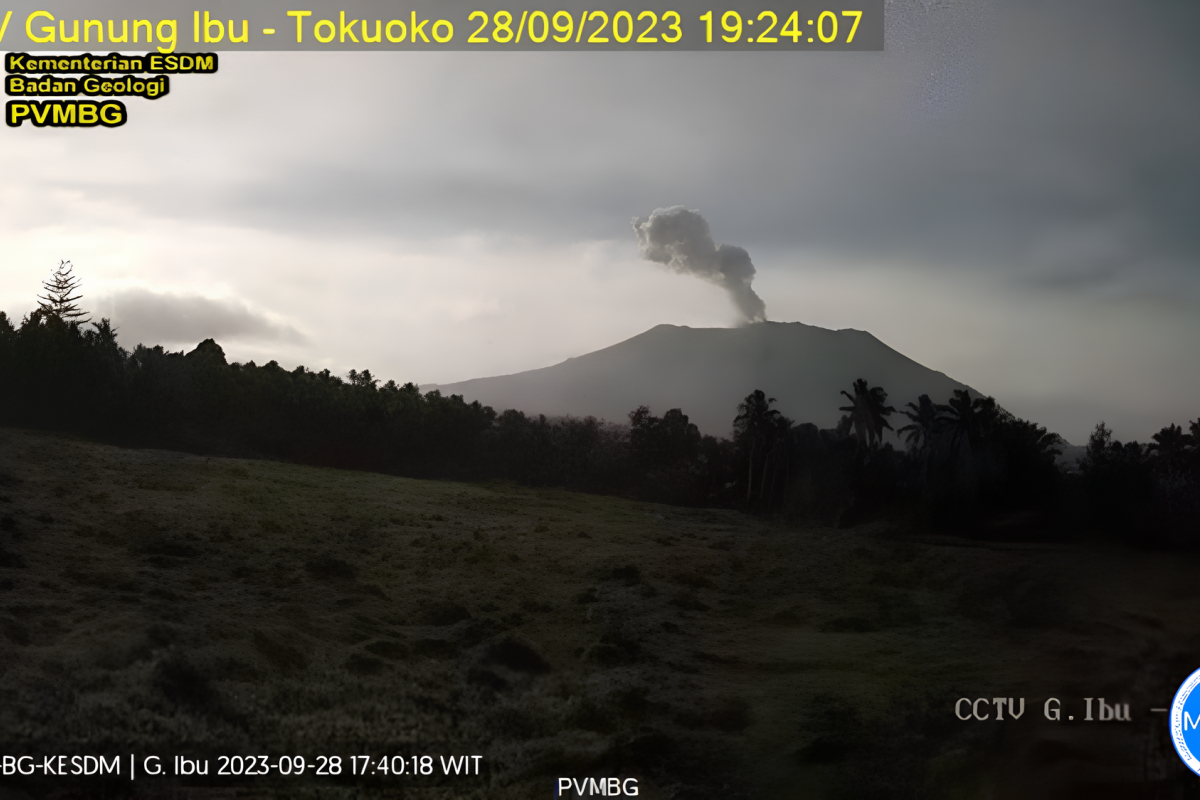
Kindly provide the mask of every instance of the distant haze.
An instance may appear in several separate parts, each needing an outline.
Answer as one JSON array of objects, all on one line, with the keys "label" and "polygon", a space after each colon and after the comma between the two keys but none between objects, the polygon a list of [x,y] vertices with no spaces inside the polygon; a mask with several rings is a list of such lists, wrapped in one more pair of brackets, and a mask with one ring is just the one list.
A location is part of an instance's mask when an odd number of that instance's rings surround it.
[{"label": "distant haze", "polygon": [[899,409],[923,393],[944,404],[954,390],[970,388],[901,354],[868,333],[851,329],[835,331],[799,323],[764,323],[737,328],[693,328],[663,324],[616,345],[542,369],[437,386],[443,394],[459,394],[498,409],[515,408],[531,414],[593,416],[620,422],[639,405],[648,405],[657,416],[677,406],[706,434],[729,435],[739,402],[757,388],[778,400],[776,407],[793,420],[830,428],[837,424],[844,398],[839,394],[860,377],[887,390],[889,403]]}]

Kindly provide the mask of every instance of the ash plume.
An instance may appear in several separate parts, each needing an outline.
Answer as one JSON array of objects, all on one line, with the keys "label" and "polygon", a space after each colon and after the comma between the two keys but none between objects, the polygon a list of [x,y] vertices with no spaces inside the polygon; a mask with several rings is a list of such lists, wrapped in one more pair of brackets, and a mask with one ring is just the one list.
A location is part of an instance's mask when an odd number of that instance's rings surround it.
[{"label": "ash plume", "polygon": [[680,206],[655,209],[647,218],[634,218],[632,224],[638,238],[642,258],[664,265],[678,273],[696,276],[716,284],[725,289],[747,323],[766,321],[765,304],[751,287],[756,271],[746,250],[737,246],[715,244],[706,221],[697,211]]}]

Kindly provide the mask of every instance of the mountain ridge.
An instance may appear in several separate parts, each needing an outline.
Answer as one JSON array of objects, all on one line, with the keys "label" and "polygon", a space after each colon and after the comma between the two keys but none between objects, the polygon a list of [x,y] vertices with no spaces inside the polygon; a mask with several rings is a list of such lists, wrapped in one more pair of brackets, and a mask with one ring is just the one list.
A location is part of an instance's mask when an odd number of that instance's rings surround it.
[{"label": "mountain ridge", "polygon": [[851,328],[832,330],[797,322],[765,322],[734,328],[699,328],[662,324],[613,345],[545,367],[509,374],[423,387],[476,400],[500,410],[514,408],[530,414],[592,416],[618,422],[639,405],[648,405],[655,414],[679,407],[707,434],[728,435],[739,401],[758,388],[778,399],[777,407],[796,422],[812,422],[827,428],[837,424],[845,399],[840,393],[861,377],[889,392],[889,403],[899,409],[923,393],[942,404],[958,389],[976,390],[891,348],[871,333]]}]

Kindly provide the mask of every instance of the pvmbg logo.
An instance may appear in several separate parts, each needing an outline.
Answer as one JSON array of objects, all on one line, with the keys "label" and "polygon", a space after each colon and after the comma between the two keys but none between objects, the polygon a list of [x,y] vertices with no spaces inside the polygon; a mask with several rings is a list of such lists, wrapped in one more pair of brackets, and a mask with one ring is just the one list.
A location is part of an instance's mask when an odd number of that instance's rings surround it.
[{"label": "pvmbg logo", "polygon": [[1172,703],[1170,719],[1170,729],[1172,741],[1180,757],[1193,772],[1200,774],[1200,692],[1197,688],[1200,684],[1200,668],[1189,676],[1179,688]]}]

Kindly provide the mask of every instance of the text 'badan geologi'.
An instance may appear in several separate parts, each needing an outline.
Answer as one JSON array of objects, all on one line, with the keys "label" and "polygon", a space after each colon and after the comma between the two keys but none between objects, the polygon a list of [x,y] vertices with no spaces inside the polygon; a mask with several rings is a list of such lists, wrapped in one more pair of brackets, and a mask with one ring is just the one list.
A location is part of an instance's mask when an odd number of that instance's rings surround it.
[{"label": "text 'badan geologi'", "polygon": [[[13,98],[6,103],[5,122],[10,127],[19,127],[28,120],[34,127],[119,127],[128,120],[128,111],[124,102],[115,98],[134,97],[155,101],[170,92],[170,74],[213,74],[219,69],[216,53],[149,53],[145,55],[54,55],[11,53],[5,56],[5,94]],[[89,99],[63,99],[82,97]]]}]

